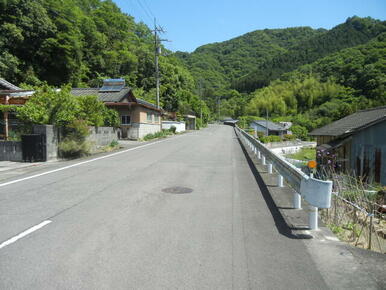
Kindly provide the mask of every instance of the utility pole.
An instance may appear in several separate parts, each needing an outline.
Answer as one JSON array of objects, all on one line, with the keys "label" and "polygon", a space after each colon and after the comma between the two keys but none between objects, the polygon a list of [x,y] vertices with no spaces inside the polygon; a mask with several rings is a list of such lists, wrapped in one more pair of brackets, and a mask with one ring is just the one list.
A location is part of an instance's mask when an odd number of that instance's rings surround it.
[{"label": "utility pole", "polygon": [[219,96],[218,99],[218,119],[220,122],[220,113],[221,115],[220,110],[220,106],[221,100]]},{"label": "utility pole", "polygon": [[159,56],[161,53],[161,47],[160,45],[162,41],[167,41],[169,40],[159,38],[158,34],[165,33],[164,29],[160,26],[157,26],[156,22],[156,18],[154,18],[154,33],[155,37],[154,39],[155,59],[155,68],[156,88],[156,102],[158,110],[160,107],[160,99],[159,101],[160,93],[160,83],[159,64]]},{"label": "utility pole", "polygon": [[269,135],[268,124],[268,108],[266,108],[266,135],[268,136]]},{"label": "utility pole", "polygon": [[202,116],[202,106],[203,98],[203,94],[202,89],[203,91],[202,79],[200,79],[199,83],[199,87],[200,103],[200,118],[202,123],[203,123]]}]

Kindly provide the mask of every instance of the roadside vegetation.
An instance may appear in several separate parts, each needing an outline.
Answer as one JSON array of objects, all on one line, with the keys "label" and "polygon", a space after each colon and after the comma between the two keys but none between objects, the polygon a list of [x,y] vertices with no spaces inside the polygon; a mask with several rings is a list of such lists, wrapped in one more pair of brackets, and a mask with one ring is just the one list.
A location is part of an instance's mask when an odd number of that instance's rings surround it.
[{"label": "roadside vegetation", "polygon": [[109,152],[122,148],[117,140],[113,140],[110,144],[106,146],[101,149],[102,152]]},{"label": "roadside vegetation", "polygon": [[[122,77],[128,86],[134,89],[134,95],[154,104],[156,94],[154,73],[155,69],[154,58],[154,37],[151,29],[142,22],[136,22],[134,18],[122,12],[113,1],[95,0],[76,1],[72,0],[36,0],[32,1],[22,0],[9,0],[0,2],[0,77],[24,88],[38,88],[47,85],[58,87],[68,84],[72,87],[100,87],[103,79]],[[159,66],[162,79],[160,90],[160,106],[167,111],[199,116],[202,112],[203,123],[207,123],[210,117],[209,109],[197,92],[195,80],[188,69],[169,51],[162,46],[162,53],[159,58]]]},{"label": "roadside vegetation", "polygon": [[341,240],[351,244],[354,246],[372,250],[386,254],[386,209],[384,205],[386,204],[386,187],[378,184],[369,184],[362,181],[349,174],[340,173],[338,174],[331,168],[323,170],[325,177],[333,181],[333,192],[331,208],[321,210],[321,218],[325,223]]},{"label": "roadside vegetation", "polygon": [[143,141],[147,141],[155,139],[164,138],[177,134],[176,131],[176,127],[173,126],[169,129],[164,129],[159,132],[153,133],[148,134],[143,137]]},{"label": "roadside vegetation", "polygon": [[285,157],[292,159],[304,161],[316,160],[316,149],[314,148],[301,148],[301,150],[295,153],[285,155]]},{"label": "roadside vegetation", "polygon": [[104,126],[117,127],[120,122],[117,111],[109,109],[102,102],[97,99],[97,96],[84,96],[80,97],[74,96],[70,93],[70,88],[65,86],[58,90],[46,85],[36,91],[36,92],[24,106],[16,108],[15,112],[19,120],[23,121],[26,126],[34,124],[56,125],[60,130],[60,135],[62,138],[59,143],[59,152],[61,157],[66,158],[74,158],[84,156],[90,154],[92,144],[85,140],[90,133],[89,126],[99,127]]}]

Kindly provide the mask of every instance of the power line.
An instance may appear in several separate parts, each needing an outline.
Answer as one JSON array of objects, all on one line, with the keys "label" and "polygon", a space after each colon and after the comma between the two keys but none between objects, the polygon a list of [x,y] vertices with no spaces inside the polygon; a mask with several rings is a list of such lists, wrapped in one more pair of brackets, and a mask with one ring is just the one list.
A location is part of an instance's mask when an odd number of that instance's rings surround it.
[{"label": "power line", "polygon": [[143,2],[145,6],[153,17],[154,18],[156,18],[154,14],[150,8],[150,7],[147,2],[146,0],[143,0]]},{"label": "power line", "polygon": [[140,0],[137,0],[137,2],[142,9],[145,13],[146,16],[150,18],[149,19],[151,22],[154,17],[152,17],[152,15],[148,12],[149,11],[145,9],[147,8],[145,8]]}]

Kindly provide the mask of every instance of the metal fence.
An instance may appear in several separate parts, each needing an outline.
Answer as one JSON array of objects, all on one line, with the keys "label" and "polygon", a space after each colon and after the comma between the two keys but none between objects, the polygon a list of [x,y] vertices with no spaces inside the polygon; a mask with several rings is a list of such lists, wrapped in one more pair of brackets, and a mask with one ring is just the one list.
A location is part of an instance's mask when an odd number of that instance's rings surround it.
[{"label": "metal fence", "polygon": [[284,159],[284,158],[276,154],[263,145],[263,144],[243,130],[235,126],[236,133],[243,144],[250,148],[257,158],[261,160],[263,165],[267,166],[268,173],[272,173],[273,167],[278,173],[278,186],[283,186],[283,179],[295,190],[293,198],[293,207],[297,209],[301,208],[301,196],[309,203],[309,229],[318,229],[318,208],[330,208],[331,204],[332,185],[332,181],[326,180],[320,180],[309,176]]}]

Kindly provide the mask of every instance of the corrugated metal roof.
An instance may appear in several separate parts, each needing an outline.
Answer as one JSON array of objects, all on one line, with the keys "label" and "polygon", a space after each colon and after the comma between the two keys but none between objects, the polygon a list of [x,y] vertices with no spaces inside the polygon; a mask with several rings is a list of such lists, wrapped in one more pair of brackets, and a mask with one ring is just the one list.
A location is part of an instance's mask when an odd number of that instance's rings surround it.
[{"label": "corrugated metal roof", "polygon": [[22,89],[5,80],[5,79],[0,78],[0,89],[7,90],[22,90]]},{"label": "corrugated metal roof", "polygon": [[321,128],[316,129],[309,134],[315,136],[333,136],[348,135],[354,132],[379,122],[386,119],[386,105],[381,107],[373,108],[365,110],[359,111],[327,125]]},{"label": "corrugated metal roof", "polygon": [[255,123],[259,125],[265,127],[263,128],[268,128],[269,130],[276,131],[284,131],[285,129],[280,125],[270,121],[264,120],[256,120],[252,122]]}]

